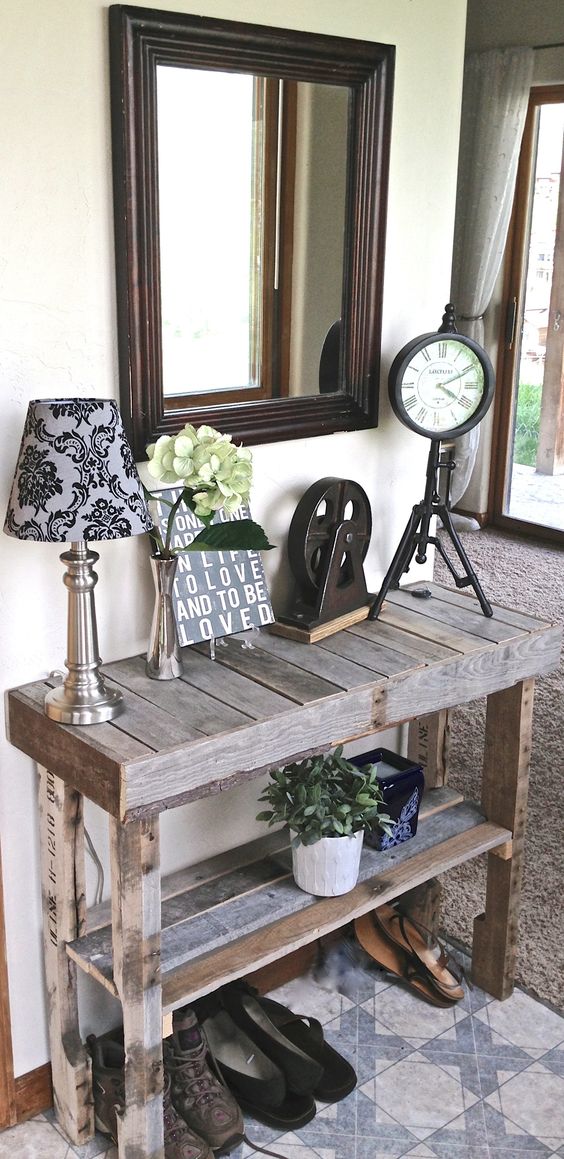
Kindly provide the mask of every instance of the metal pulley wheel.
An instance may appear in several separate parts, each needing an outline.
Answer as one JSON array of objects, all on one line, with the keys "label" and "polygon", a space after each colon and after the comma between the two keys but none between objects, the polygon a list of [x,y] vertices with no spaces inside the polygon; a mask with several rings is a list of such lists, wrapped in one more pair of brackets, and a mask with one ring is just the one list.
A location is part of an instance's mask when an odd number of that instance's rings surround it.
[{"label": "metal pulley wheel", "polygon": [[369,500],[363,488],[352,480],[327,477],[313,484],[305,493],[298,504],[290,525],[288,543],[289,562],[303,599],[312,602],[325,582],[328,567],[338,539],[341,555],[334,578],[337,586],[347,585],[355,579],[355,568],[351,561],[364,561],[370,543],[372,520]]}]

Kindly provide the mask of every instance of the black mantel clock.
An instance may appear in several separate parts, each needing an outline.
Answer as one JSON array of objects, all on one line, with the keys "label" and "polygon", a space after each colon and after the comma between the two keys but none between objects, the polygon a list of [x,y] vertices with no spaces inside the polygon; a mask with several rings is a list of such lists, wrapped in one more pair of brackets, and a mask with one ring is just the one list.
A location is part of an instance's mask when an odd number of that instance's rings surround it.
[{"label": "black mantel clock", "polygon": [[[449,503],[451,475],[456,463],[448,449],[440,445],[464,434],[480,422],[492,402],[495,382],[493,367],[485,350],[470,338],[456,331],[454,305],[447,304],[439,331],[418,336],[406,344],[393,361],[388,380],[390,402],[397,417],[411,429],[431,440],[424,499],[414,506],[396,553],[369,614],[370,619],[377,618],[389,588],[398,586],[402,574],[407,571],[414,555],[417,563],[426,563],[428,544],[432,542],[444,560],[458,588],[472,586],[485,616],[493,614],[452,522]],[[465,573],[460,577],[439,539],[429,533],[432,516],[439,517],[452,542]],[[441,470],[445,470],[444,498],[440,496],[438,477]]]}]

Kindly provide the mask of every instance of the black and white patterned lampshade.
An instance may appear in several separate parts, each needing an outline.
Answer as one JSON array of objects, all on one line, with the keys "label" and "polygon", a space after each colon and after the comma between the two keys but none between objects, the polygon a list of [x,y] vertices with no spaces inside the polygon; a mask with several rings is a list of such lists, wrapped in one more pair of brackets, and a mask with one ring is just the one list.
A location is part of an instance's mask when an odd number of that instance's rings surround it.
[{"label": "black and white patterned lampshade", "polygon": [[116,403],[112,399],[80,399],[34,400],[29,405],[4,527],[6,533],[21,539],[52,542],[109,540],[123,538],[149,531],[152,524],[131,451]]}]

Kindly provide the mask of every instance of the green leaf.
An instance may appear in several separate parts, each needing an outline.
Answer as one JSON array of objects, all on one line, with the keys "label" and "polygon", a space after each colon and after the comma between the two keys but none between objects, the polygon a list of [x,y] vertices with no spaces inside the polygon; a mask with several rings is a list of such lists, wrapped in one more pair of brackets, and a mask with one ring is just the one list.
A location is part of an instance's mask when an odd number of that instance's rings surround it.
[{"label": "green leaf", "polygon": [[273,548],[260,525],[249,519],[241,519],[215,524],[200,531],[185,550],[189,551],[242,550],[269,550]]}]

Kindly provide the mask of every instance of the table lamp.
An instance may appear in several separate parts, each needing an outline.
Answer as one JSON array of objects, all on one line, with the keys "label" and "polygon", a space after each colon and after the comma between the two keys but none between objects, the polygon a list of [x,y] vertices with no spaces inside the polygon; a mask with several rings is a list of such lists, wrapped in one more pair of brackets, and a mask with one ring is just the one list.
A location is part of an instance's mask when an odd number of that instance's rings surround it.
[{"label": "table lamp", "polygon": [[149,531],[152,523],[116,403],[106,399],[57,399],[30,401],[3,530],[9,535],[37,542],[70,542],[70,549],[60,556],[67,569],[63,579],[68,591],[67,674],[63,684],[46,694],[45,713],[63,724],[83,725],[112,720],[123,708],[121,692],[106,686],[100,673],[94,595],[97,576],[92,568],[100,556],[87,548],[87,542],[123,538]]}]

